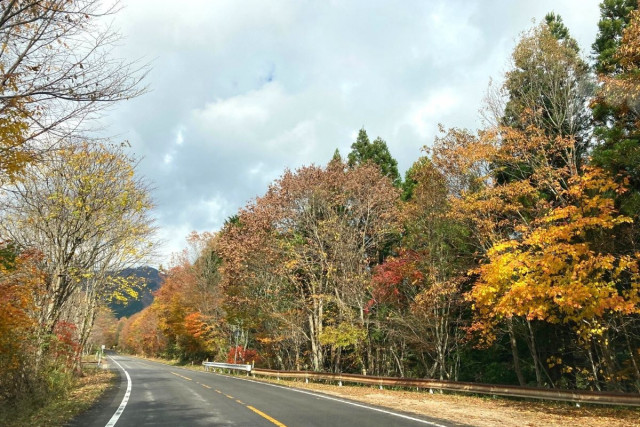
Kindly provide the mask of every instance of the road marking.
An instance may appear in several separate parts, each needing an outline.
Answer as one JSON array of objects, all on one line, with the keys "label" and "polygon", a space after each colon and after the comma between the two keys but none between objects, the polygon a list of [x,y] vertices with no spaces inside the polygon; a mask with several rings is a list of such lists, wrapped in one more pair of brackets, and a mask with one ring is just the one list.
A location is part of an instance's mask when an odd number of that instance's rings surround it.
[{"label": "road marking", "polygon": [[[334,401],[361,408],[366,409],[409,420],[435,427],[447,427],[447,426],[433,422],[410,416],[378,408],[345,400],[324,395],[284,386],[242,378],[225,376],[226,377],[238,380],[250,382],[267,386],[270,386],[308,395]],[[213,374],[217,376],[221,374]]]},{"label": "road marking", "polygon": [[116,360],[109,356],[110,359],[124,371],[127,379],[127,388],[124,396],[122,401],[120,405],[105,427],[113,427],[119,419],[127,404],[131,393],[132,386],[132,382],[131,378],[129,374]]},{"label": "road marking", "polygon": [[226,397],[230,399],[236,399],[234,397],[229,395],[225,394]]},{"label": "road marking", "polygon": [[236,399],[236,402],[242,405],[246,405],[245,403],[240,400]]},{"label": "road marking", "polygon": [[170,373],[186,380],[192,381],[192,379],[179,374],[174,372],[170,372]]},{"label": "road marking", "polygon": [[222,392],[221,391],[216,389],[215,391],[220,394],[222,394]]},{"label": "road marking", "polygon": [[247,405],[246,407],[264,418],[268,420],[279,427],[285,427],[287,426],[277,420],[257,409],[251,406]]},{"label": "road marking", "polygon": [[204,384],[199,384],[202,386],[208,389],[209,389],[213,388],[209,386]]}]

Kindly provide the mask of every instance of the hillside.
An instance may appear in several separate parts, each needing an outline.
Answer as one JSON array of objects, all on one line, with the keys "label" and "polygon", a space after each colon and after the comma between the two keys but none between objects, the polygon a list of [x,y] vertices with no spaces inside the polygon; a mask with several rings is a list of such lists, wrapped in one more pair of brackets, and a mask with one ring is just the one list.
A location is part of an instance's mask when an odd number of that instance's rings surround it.
[{"label": "hillside", "polygon": [[129,300],[126,302],[115,301],[108,305],[113,311],[117,318],[129,317],[150,305],[153,300],[153,292],[157,290],[162,284],[162,277],[157,269],[147,266],[142,267],[128,268],[120,272],[119,276],[126,277],[138,277],[144,279],[144,284],[139,291],[138,298]]}]

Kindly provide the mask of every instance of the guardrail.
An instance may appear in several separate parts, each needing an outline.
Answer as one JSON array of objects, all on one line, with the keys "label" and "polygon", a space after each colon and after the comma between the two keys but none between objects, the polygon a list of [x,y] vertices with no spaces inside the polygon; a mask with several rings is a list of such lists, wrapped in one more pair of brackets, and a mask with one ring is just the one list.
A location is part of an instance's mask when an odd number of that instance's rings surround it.
[{"label": "guardrail", "polygon": [[607,392],[582,391],[501,385],[421,379],[384,377],[367,376],[355,374],[343,374],[323,373],[304,371],[283,371],[255,368],[250,372],[254,375],[282,378],[304,379],[305,381],[314,380],[321,380],[338,382],[339,386],[343,383],[352,383],[393,387],[404,387],[421,389],[438,390],[476,394],[483,394],[535,399],[573,402],[577,404],[584,403],[640,407],[640,394]]},{"label": "guardrail", "polygon": [[246,371],[248,375],[252,370],[252,365],[248,364],[231,364],[227,363],[209,362],[203,362],[204,367],[207,372],[210,368],[215,368],[231,370],[237,370]]}]

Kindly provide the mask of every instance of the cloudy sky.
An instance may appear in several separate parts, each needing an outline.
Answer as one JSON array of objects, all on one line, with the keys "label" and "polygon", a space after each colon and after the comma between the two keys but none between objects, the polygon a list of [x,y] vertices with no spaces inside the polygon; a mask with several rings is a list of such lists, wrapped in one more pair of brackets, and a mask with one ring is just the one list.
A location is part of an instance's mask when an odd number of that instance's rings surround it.
[{"label": "cloudy sky", "polygon": [[395,1],[281,0],[121,0],[124,7],[113,23],[125,38],[115,55],[152,63],[147,82],[151,92],[109,111],[110,132],[131,143],[133,153],[143,158],[139,170],[155,186],[156,216],[164,244],[155,263],[167,264],[168,255],[183,248],[189,231],[217,231],[226,219],[252,199],[263,194],[270,183],[285,170],[311,164],[325,165],[337,147],[345,157],[359,129],[364,127],[372,139],[380,135],[388,145],[402,173],[420,156],[420,148],[434,140],[438,124],[475,129],[481,125],[478,112],[490,78],[500,83],[519,34],[541,20],[549,10],[560,14],[587,57],[596,34],[599,15],[598,0],[399,0]]}]

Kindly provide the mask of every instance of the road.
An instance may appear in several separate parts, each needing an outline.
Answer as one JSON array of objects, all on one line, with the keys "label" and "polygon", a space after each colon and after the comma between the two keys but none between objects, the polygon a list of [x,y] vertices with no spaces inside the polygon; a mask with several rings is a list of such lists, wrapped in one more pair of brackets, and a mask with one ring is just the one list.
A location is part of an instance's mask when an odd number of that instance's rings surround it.
[{"label": "road", "polygon": [[400,413],[322,394],[254,381],[249,378],[234,377],[199,371],[195,371],[140,359],[118,355],[109,355],[109,363],[120,370],[120,385],[105,396],[99,404],[73,421],[70,426],[77,427],[203,426],[310,427],[367,426],[432,427],[457,425],[451,423],[406,413]]}]

